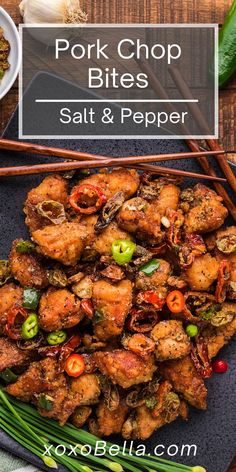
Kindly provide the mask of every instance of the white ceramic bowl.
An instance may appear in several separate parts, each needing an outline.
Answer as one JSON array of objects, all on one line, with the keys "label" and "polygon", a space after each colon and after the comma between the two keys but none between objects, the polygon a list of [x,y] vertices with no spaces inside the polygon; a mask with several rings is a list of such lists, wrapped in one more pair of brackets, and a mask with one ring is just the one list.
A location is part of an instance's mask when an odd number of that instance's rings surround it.
[{"label": "white ceramic bowl", "polygon": [[6,72],[3,78],[0,82],[0,100],[5,96],[12,86],[17,77],[19,70],[21,62],[21,44],[19,34],[17,29],[13,21],[7,12],[0,6],[0,27],[2,27],[4,31],[4,37],[9,41],[11,48],[8,60],[10,64],[10,68]]}]

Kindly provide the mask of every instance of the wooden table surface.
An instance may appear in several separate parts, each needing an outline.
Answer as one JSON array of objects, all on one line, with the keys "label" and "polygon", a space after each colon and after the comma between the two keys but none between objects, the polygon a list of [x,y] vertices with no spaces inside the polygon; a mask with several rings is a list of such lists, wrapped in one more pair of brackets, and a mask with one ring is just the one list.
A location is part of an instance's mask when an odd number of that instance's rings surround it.
[{"label": "wooden table surface", "polygon": [[[126,0],[81,0],[81,5],[87,13],[89,23],[199,23],[217,23],[221,25],[228,10],[232,2],[231,0]],[[235,77],[220,93],[219,114],[220,141],[222,141],[226,150],[230,152],[236,152],[236,79]],[[18,84],[16,82],[11,90],[8,94],[0,103],[0,135],[1,135],[8,121],[18,102]],[[17,25],[21,20],[18,5],[21,0],[1,0],[1,6],[7,10]],[[231,467],[229,472],[236,472],[236,459]]]}]

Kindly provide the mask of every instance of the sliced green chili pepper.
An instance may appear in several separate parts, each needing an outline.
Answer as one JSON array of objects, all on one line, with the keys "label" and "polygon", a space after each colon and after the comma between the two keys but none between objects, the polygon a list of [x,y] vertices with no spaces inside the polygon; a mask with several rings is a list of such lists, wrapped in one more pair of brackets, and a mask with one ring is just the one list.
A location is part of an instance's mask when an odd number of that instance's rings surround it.
[{"label": "sliced green chili pepper", "polygon": [[152,259],[152,260],[143,265],[139,270],[145,274],[145,275],[150,276],[160,267],[160,261],[156,259]]},{"label": "sliced green chili pepper", "polygon": [[29,309],[36,309],[38,305],[40,297],[40,292],[37,290],[33,288],[25,288],[23,294],[23,307]]},{"label": "sliced green chili pepper", "polygon": [[7,368],[5,370],[0,373],[0,378],[2,379],[7,383],[11,383],[16,381],[18,377],[11,369]]},{"label": "sliced green chili pepper", "polygon": [[60,330],[52,332],[47,336],[47,340],[48,344],[53,345],[60,344],[64,342],[66,340],[67,336],[66,332],[62,330]]},{"label": "sliced green chili pepper", "polygon": [[220,31],[219,36],[219,63],[218,67],[219,75],[219,86],[223,86],[228,79],[229,79],[236,69],[236,0],[234,0],[230,9],[227,15],[223,26]]},{"label": "sliced green chili pepper", "polygon": [[54,399],[48,395],[47,395],[43,393],[39,395],[38,404],[39,407],[48,411],[52,410],[53,406],[53,403]]},{"label": "sliced green chili pepper", "polygon": [[22,338],[26,340],[29,339],[30,339],[36,336],[39,330],[38,323],[38,319],[36,314],[32,312],[24,322],[22,326],[21,331]]},{"label": "sliced green chili pepper", "polygon": [[15,247],[17,251],[17,252],[22,253],[30,253],[34,251],[35,251],[35,246],[32,242],[24,240],[17,242]]},{"label": "sliced green chili pepper", "polygon": [[135,243],[129,240],[117,240],[113,241],[112,246],[112,255],[117,264],[122,265],[131,261],[133,255],[136,247]]},{"label": "sliced green chili pepper", "polygon": [[11,277],[11,272],[10,268],[9,261],[5,260],[0,260],[0,286],[4,285]]}]

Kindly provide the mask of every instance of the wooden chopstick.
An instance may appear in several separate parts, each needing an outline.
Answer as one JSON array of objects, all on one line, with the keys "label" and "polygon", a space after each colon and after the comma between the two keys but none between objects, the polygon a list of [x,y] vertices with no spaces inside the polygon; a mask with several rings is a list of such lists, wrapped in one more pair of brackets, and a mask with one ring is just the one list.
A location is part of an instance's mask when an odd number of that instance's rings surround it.
[{"label": "wooden chopstick", "polygon": [[[163,99],[169,99],[168,95],[160,82],[157,77],[154,71],[148,62],[142,54],[140,59],[135,58],[135,59],[141,70],[148,75],[150,84],[155,92],[156,92],[157,96]],[[222,198],[232,217],[236,222],[236,208],[232,200],[223,186],[219,182],[215,181],[213,184],[217,192]],[[207,174],[213,176],[217,175],[215,171],[210,164],[206,158],[203,156],[198,158],[199,163],[205,172]],[[191,150],[195,152],[201,150],[197,140],[191,139],[186,139],[186,143]],[[176,111],[175,107],[169,102],[165,104],[169,112]],[[181,125],[184,134],[190,134],[189,131],[185,125]]]},{"label": "wooden chopstick", "polygon": [[[67,162],[43,164],[10,167],[0,168],[0,176],[5,176],[28,175],[41,173],[56,172],[67,171],[71,170],[88,168],[109,167],[116,165],[127,166],[133,166],[137,161],[137,157],[136,157],[109,159],[109,158],[98,160],[91,160],[76,162]],[[152,166],[152,171],[154,167],[156,173],[159,171],[170,174],[202,179],[224,181],[226,180],[219,177],[214,177],[196,173],[163,167],[157,166]],[[157,160],[157,156],[142,156],[143,162],[152,162]],[[166,160],[167,154],[163,154],[161,158]],[[141,168],[141,163],[137,165]]]},{"label": "wooden chopstick", "polygon": [[[184,98],[193,99],[193,96],[190,90],[188,85],[177,68],[173,66],[169,67],[169,71],[176,85]],[[228,163],[226,157],[217,155],[215,156],[220,167],[232,189],[236,194],[236,178],[233,171]],[[209,128],[208,124],[200,108],[197,103],[188,103],[187,105],[199,126],[206,130],[208,134],[211,134]],[[220,151],[222,148],[220,144],[217,140],[208,138],[206,141],[210,149],[213,150]]]},{"label": "wooden chopstick", "polygon": [[[20,152],[32,153],[47,156],[51,156],[68,159],[81,161],[84,160],[96,160],[100,161],[106,159],[110,160],[113,159],[115,164],[119,158],[113,158],[106,156],[99,155],[88,153],[84,153],[67,149],[61,148],[51,147],[17,141],[2,139],[0,139],[0,149],[8,150]],[[213,151],[205,150],[200,150],[196,152],[189,152],[171,153],[158,155],[136,156],[130,156],[122,157],[122,164],[120,161],[118,165],[123,165],[123,163],[129,164],[128,159],[134,159],[141,162],[140,163],[169,160],[175,160],[191,158],[196,158],[202,155],[209,156],[213,155],[218,154],[218,150]],[[226,152],[222,149],[219,154],[223,154]]]}]

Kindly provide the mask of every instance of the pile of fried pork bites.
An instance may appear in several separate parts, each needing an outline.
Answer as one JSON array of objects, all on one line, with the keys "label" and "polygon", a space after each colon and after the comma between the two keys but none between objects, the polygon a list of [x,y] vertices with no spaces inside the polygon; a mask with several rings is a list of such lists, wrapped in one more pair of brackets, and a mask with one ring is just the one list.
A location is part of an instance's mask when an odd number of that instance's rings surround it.
[{"label": "pile of fried pork bites", "polygon": [[212,360],[236,332],[236,226],[222,227],[228,214],[220,196],[204,185],[198,184],[190,188],[181,188],[180,182],[172,177],[153,176],[147,173],[139,174],[134,169],[117,168],[85,176],[75,176],[71,179],[54,174],[44,178],[40,185],[29,192],[24,207],[25,221],[30,233],[29,241],[20,239],[13,242],[8,261],[1,261],[0,314],[0,371],[8,394],[35,405],[42,416],[57,419],[62,426],[69,419],[77,428],[87,424],[91,432],[101,437],[119,433],[126,439],[148,439],[158,428],[179,418],[188,419],[188,405],[204,410],[207,405],[205,379],[212,375]]}]

